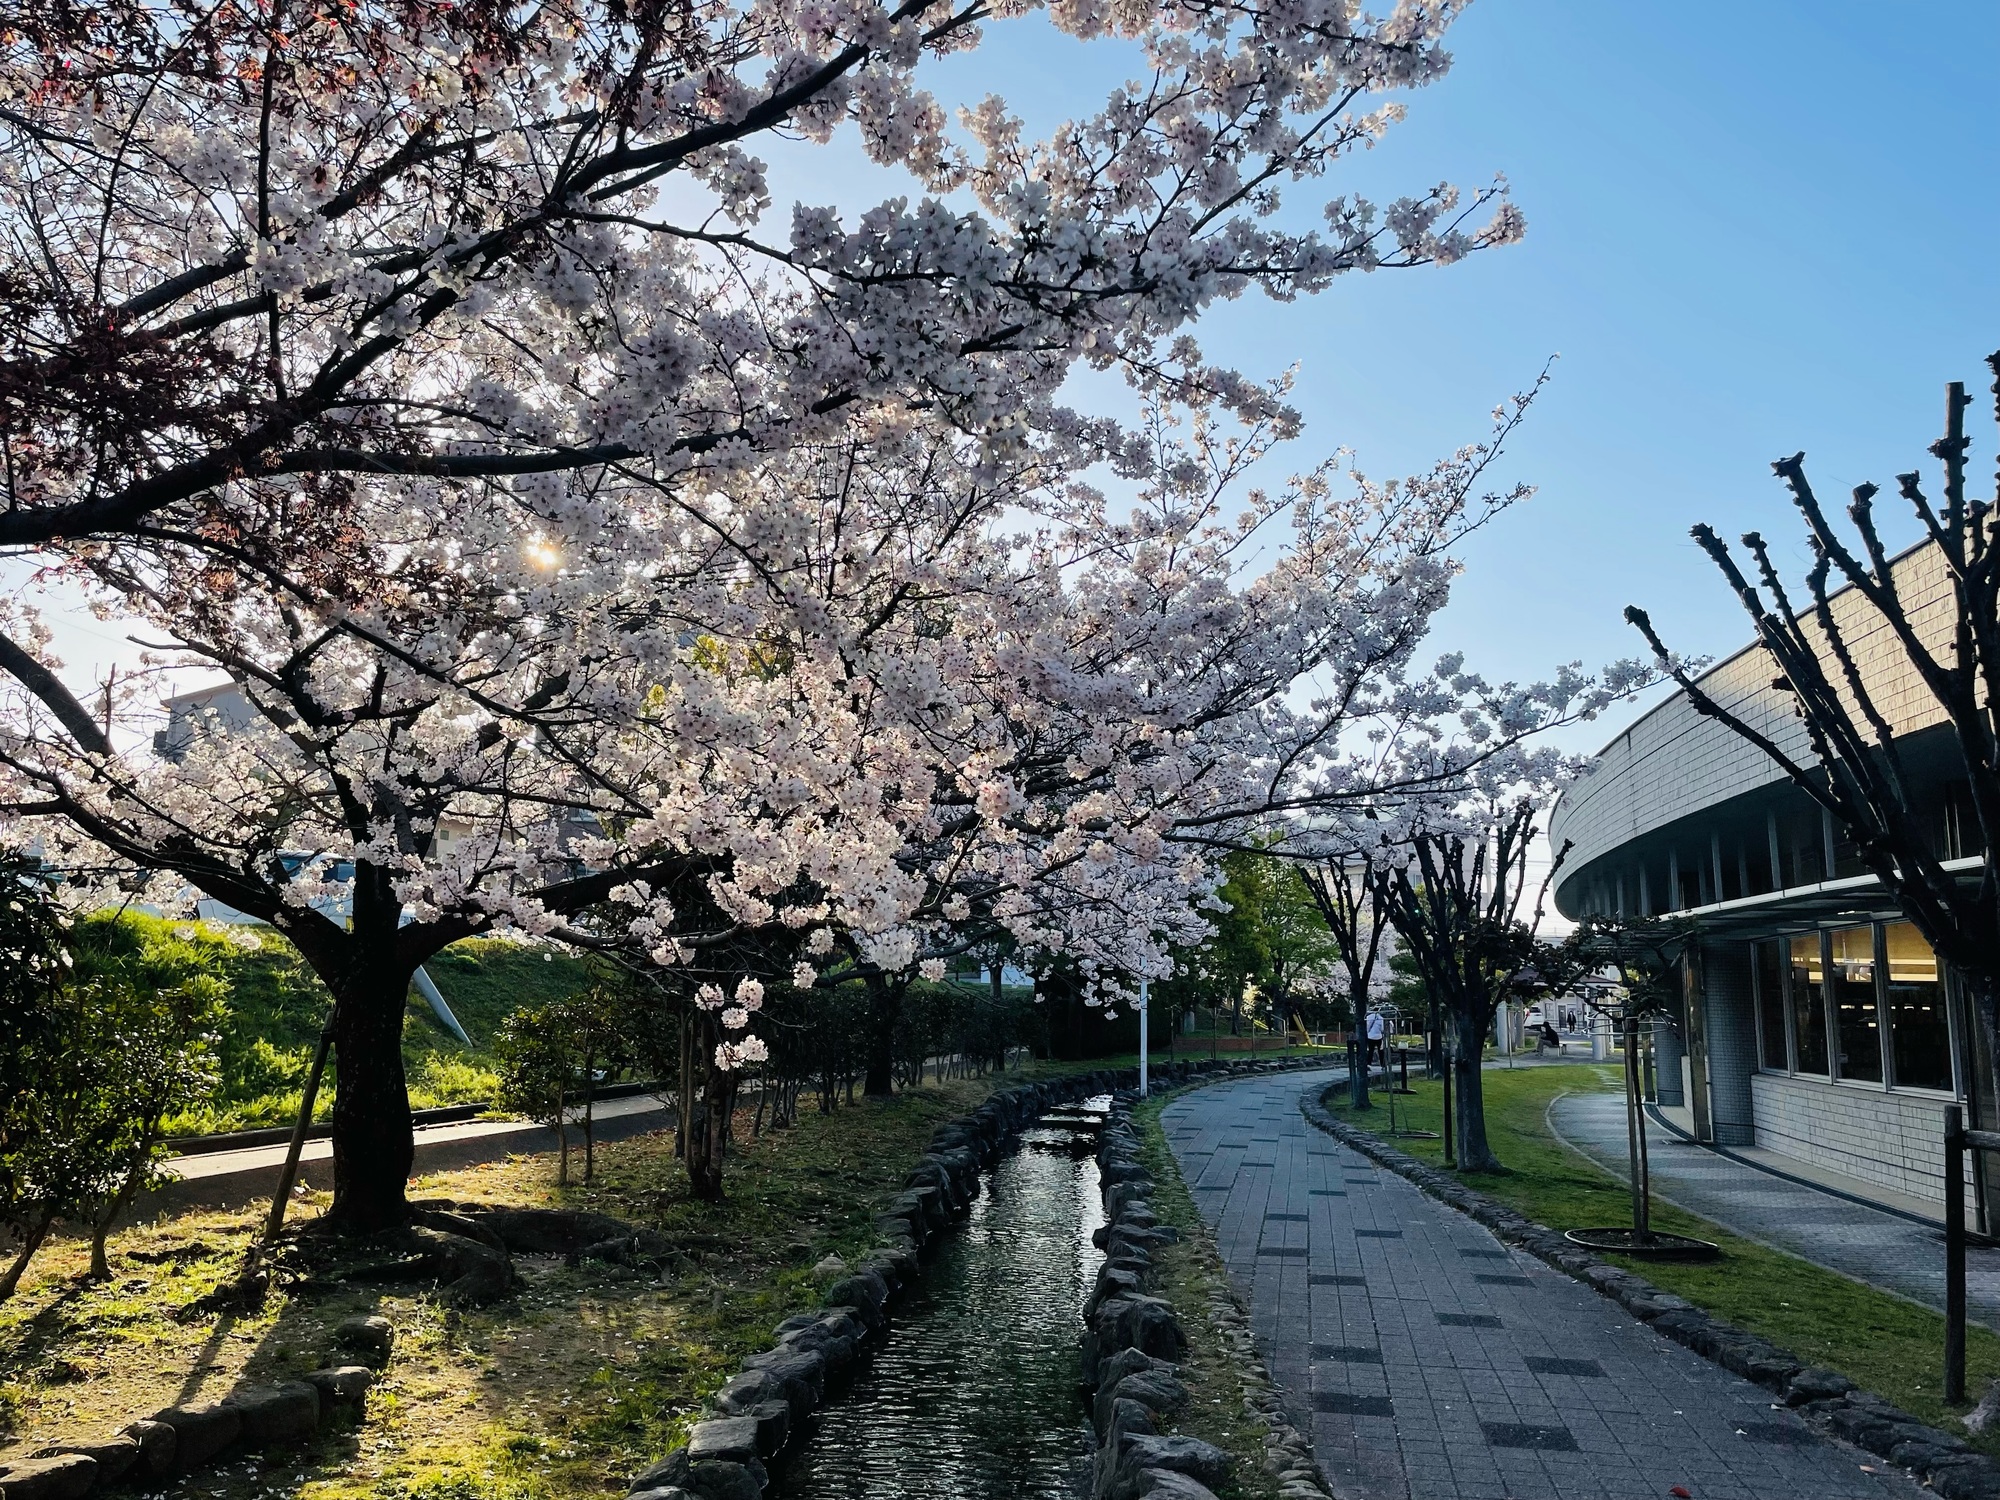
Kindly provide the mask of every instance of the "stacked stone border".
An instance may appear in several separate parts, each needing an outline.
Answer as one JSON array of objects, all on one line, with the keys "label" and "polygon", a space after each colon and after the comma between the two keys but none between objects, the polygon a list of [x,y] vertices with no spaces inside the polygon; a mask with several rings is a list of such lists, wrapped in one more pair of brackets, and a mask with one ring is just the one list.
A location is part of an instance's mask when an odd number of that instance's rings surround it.
[{"label": "stacked stone border", "polygon": [[[820,1312],[788,1317],[776,1327],[773,1347],[750,1357],[710,1400],[711,1414],[694,1424],[685,1443],[628,1481],[629,1500],[759,1500],[770,1483],[768,1467],[809,1435],[811,1415],[822,1408],[863,1355],[886,1336],[889,1314],[917,1280],[922,1257],[952,1221],[967,1210],[979,1192],[980,1173],[1006,1150],[1025,1128],[1053,1107],[1134,1087],[1137,1069],[1091,1071],[995,1091],[975,1112],[939,1126],[903,1190],[875,1220],[883,1243],[826,1289]],[[1152,1072],[1164,1087],[1195,1078],[1230,1077],[1300,1066],[1296,1061],[1171,1063]],[[1198,1500],[1205,1490],[1165,1491]]]},{"label": "stacked stone border", "polygon": [[[1107,1255],[1084,1311],[1083,1377],[1094,1394],[1091,1417],[1100,1443],[1093,1470],[1093,1500],[1133,1500],[1141,1495],[1203,1500],[1234,1466],[1232,1455],[1196,1438],[1161,1434],[1160,1424],[1188,1405],[1189,1392],[1176,1373],[1187,1351],[1187,1338],[1171,1302],[1148,1294],[1155,1248],[1178,1240],[1176,1228],[1159,1223],[1147,1200],[1157,1186],[1140,1161],[1141,1141],[1130,1117],[1138,1096],[1125,1091],[1116,1095],[1097,1151],[1107,1220],[1097,1237]],[[1219,1277],[1208,1308],[1212,1325],[1245,1376],[1244,1408],[1266,1427],[1264,1468],[1279,1479],[1284,1500],[1327,1500],[1329,1493],[1312,1458],[1309,1440],[1289,1418],[1258,1355],[1246,1316],[1224,1277]],[[1273,1067],[1231,1071],[1281,1071],[1295,1063]]]},{"label": "stacked stone border", "polygon": [[1559,1233],[1470,1188],[1455,1178],[1330,1115],[1320,1102],[1324,1093],[1307,1092],[1299,1102],[1306,1121],[1489,1229],[1499,1239],[1588,1284],[1660,1334],[1771,1392],[1815,1426],[1914,1473],[1946,1500],[2000,1500],[2000,1464],[1970,1450],[1962,1439],[1928,1426],[1830,1369],[1809,1366],[1777,1345],[1705,1313],[1683,1299],[1580,1248]]},{"label": "stacked stone border", "polygon": [[[217,1402],[176,1406],[129,1424],[109,1437],[58,1442],[39,1449],[32,1459],[0,1467],[0,1496],[7,1500],[77,1500],[125,1480],[147,1484],[171,1480],[208,1465],[236,1450],[292,1450],[312,1440],[323,1428],[361,1416],[374,1371],[358,1364],[314,1370],[293,1380],[267,1386],[240,1386]],[[386,1354],[386,1326],[360,1330]]]}]

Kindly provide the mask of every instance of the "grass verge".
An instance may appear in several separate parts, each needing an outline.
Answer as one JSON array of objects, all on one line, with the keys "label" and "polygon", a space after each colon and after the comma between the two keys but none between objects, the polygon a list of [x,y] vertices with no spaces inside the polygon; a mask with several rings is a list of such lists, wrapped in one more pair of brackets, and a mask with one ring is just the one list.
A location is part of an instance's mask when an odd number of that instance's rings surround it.
[{"label": "grass verge", "polygon": [[[1943,1319],[1938,1313],[1732,1233],[1656,1198],[1653,1219],[1656,1228],[1714,1241],[1725,1251],[1722,1260],[1705,1264],[1642,1261],[1614,1255],[1603,1257],[1739,1327],[1762,1336],[1808,1362],[1831,1368],[1931,1424],[1961,1431],[1941,1397]],[[1463,1182],[1555,1230],[1630,1223],[1630,1194],[1626,1184],[1556,1139],[1547,1126],[1548,1105],[1561,1092],[1622,1088],[1616,1067],[1577,1066],[1485,1071],[1484,1088],[1489,1143],[1507,1170],[1503,1174],[1461,1173]],[[1398,1124],[1420,1130],[1441,1131],[1442,1097],[1438,1082],[1412,1079],[1413,1096],[1397,1098]],[[1975,1325],[1968,1335],[1968,1388],[1978,1392],[2000,1375],[2000,1337]],[[1358,1117],[1349,1109],[1344,1089],[1335,1089],[1323,1101],[1332,1115],[1372,1131],[1387,1132],[1386,1099],[1377,1092],[1371,1110]],[[1391,1144],[1426,1163],[1442,1166],[1442,1140],[1398,1137]],[[1990,1434],[1974,1445],[2000,1455],[2000,1434]]]},{"label": "grass verge", "polygon": [[430,1295],[397,1288],[278,1289],[255,1315],[195,1315],[191,1305],[235,1271],[263,1210],[189,1214],[142,1226],[115,1239],[109,1283],[83,1281],[88,1247],[71,1241],[46,1248],[17,1297],[0,1306],[0,1462],[53,1438],[106,1430],[175,1402],[217,1399],[240,1380],[267,1381],[346,1358],[333,1347],[332,1327],[354,1313],[381,1312],[398,1327],[397,1349],[361,1426],[280,1461],[241,1457],[183,1480],[168,1493],[218,1500],[361,1500],[559,1500],[598,1495],[671,1447],[702,1401],[747,1354],[766,1347],[775,1322],[819,1299],[810,1268],[829,1253],[851,1258],[874,1242],[873,1213],[901,1185],[938,1123],[972,1109],[992,1090],[1056,1068],[930,1085],[801,1120],[796,1128],[752,1141],[743,1117],[724,1204],[691,1201],[667,1133],[600,1146],[594,1183],[558,1188],[552,1156],[522,1157],[421,1179],[412,1194],[470,1202],[588,1207],[662,1230],[676,1245],[676,1263],[665,1277],[551,1257],[516,1257],[527,1290],[494,1308],[455,1312]]},{"label": "grass verge", "polygon": [[1176,1244],[1159,1247],[1154,1258],[1156,1284],[1151,1291],[1172,1303],[1190,1343],[1180,1374],[1191,1395],[1188,1409],[1175,1420],[1175,1431],[1207,1441],[1237,1456],[1239,1463],[1228,1484],[1217,1492],[1221,1500],[1277,1500],[1279,1482],[1262,1468],[1266,1427],[1244,1408],[1245,1374],[1211,1322],[1211,1298],[1229,1292],[1228,1278],[1209,1231],[1196,1208],[1159,1123],[1160,1112],[1173,1095],[1156,1094],[1134,1110],[1133,1119],[1141,1140],[1141,1161],[1156,1183],[1151,1205],[1160,1222],[1175,1226],[1181,1236]]}]

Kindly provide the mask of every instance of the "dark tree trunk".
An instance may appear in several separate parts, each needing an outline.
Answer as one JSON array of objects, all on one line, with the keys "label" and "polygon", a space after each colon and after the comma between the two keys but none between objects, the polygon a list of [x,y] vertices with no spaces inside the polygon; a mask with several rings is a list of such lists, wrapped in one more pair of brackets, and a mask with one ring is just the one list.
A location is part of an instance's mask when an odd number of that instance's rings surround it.
[{"label": "dark tree trunk", "polygon": [[[1971,1002],[1975,1020],[1984,1039],[1996,1099],[2000,1099],[2000,976],[1985,971],[1961,967],[1960,976]],[[2000,1128],[2000,1123],[1981,1120],[1981,1127],[1989,1130]]]},{"label": "dark tree trunk", "polygon": [[692,1196],[701,1201],[716,1202],[724,1198],[724,1165],[739,1076],[714,1065],[713,1055],[720,1033],[709,1018],[703,1017],[697,1020],[698,1046],[702,1054],[704,1079],[702,1096],[688,1140],[686,1163]]},{"label": "dark tree trunk", "polygon": [[583,1180],[585,1184],[592,1183],[594,1175],[594,1098],[595,1076],[593,1050],[587,1046],[584,1053],[583,1080],[584,1097],[582,1123],[584,1142],[585,1160]]},{"label": "dark tree trunk", "polygon": [[872,975],[866,980],[870,1003],[868,1023],[868,1051],[863,1093],[869,1096],[889,1096],[893,1091],[896,1042],[903,1000],[903,985],[880,975]]},{"label": "dark tree trunk", "polygon": [[366,1233],[404,1224],[411,1213],[404,1193],[414,1160],[413,1130],[401,1046],[408,989],[413,972],[386,954],[358,965],[338,990],[332,1027],[337,1074],[331,1122],[335,1197],[328,1218],[346,1230]]},{"label": "dark tree trunk", "polygon": [[153,1148],[159,1127],[158,1119],[148,1122],[142,1135],[129,1160],[123,1181],[93,1222],[89,1278],[93,1280],[108,1280],[110,1273],[106,1247],[109,1236],[117,1220],[137,1190],[143,1170]]},{"label": "dark tree trunk", "polygon": [[1640,1086],[1639,1049],[1639,1024],[1636,1016],[1625,1016],[1623,1020],[1624,1076],[1628,1131],[1628,1152],[1632,1202],[1634,1244],[1651,1244],[1649,1163],[1646,1150],[1644,1112]]},{"label": "dark tree trunk", "polygon": [[1371,1109],[1368,1093],[1369,1087],[1369,1043],[1366,1030],[1366,1012],[1367,998],[1365,982],[1357,982],[1350,989],[1350,1005],[1353,1012],[1353,1030],[1359,1041],[1360,1068],[1351,1082],[1355,1110]]},{"label": "dark tree trunk", "polygon": [[684,1011],[680,1018],[678,1032],[679,1085],[676,1100],[674,1156],[685,1161],[687,1155],[687,1143],[691,1129],[693,1105],[692,1095],[693,1065],[693,1022],[690,1014]]},{"label": "dark tree trunk", "polygon": [[1460,1171],[1497,1172],[1504,1170],[1488,1143],[1484,1123],[1482,1061],[1484,1029],[1474,1007],[1458,1007],[1453,1018],[1457,1031],[1457,1054],[1452,1063],[1457,1094],[1454,1126]]},{"label": "dark tree trunk", "polygon": [[0,1300],[11,1299],[27,1266],[48,1235],[55,1219],[55,1211],[51,1208],[26,1229],[16,1255],[5,1271],[0,1273]]}]

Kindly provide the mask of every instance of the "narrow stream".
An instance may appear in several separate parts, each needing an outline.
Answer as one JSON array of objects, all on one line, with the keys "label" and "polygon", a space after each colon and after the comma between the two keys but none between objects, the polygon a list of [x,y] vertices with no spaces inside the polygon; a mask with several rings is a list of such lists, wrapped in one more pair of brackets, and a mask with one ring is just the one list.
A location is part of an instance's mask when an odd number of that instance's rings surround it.
[{"label": "narrow stream", "polygon": [[[1071,1500],[1088,1493],[1089,1428],[1078,1395],[1079,1316],[1102,1258],[1090,1236],[1103,1222],[1094,1132],[1060,1121],[1071,1109],[1027,1129],[1019,1145],[983,1175],[980,1197],[927,1258],[923,1279],[897,1310],[887,1343],[820,1420],[818,1430],[778,1474],[773,1494],[785,1500]],[[1100,1113],[1110,1100],[1101,1096],[1082,1107]]]}]

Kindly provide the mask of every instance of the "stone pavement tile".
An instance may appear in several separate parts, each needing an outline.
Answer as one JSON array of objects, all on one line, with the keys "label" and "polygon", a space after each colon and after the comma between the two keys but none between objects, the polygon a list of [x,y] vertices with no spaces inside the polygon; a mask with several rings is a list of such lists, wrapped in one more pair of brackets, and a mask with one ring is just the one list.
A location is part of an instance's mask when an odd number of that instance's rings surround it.
[{"label": "stone pavement tile", "polygon": [[[1650,1164],[1656,1193],[1729,1229],[1835,1271],[1942,1310],[1943,1268],[1937,1229],[1692,1146],[1655,1127]],[[1551,1106],[1550,1121],[1561,1137],[1614,1175],[1624,1176],[1627,1151],[1623,1104],[1618,1095],[1569,1094]],[[2000,1329],[2000,1249],[1973,1246],[1968,1250],[1967,1305],[1972,1315]]]},{"label": "stone pavement tile", "polygon": [[1915,1500],[1924,1493],[1902,1476],[1864,1474],[1856,1453],[1809,1432],[1798,1446],[1737,1435],[1772,1417],[1766,1393],[1654,1334],[1586,1286],[1501,1246],[1483,1229],[1317,1132],[1293,1129],[1299,1095],[1339,1077],[1332,1071],[1255,1079],[1201,1089],[1171,1102],[1161,1120],[1232,1274],[1249,1299],[1252,1331],[1311,1434],[1322,1465],[1339,1488],[1363,1500],[1656,1500],[1680,1482],[1701,1500]]}]

